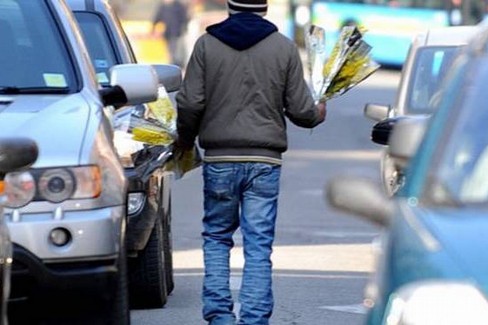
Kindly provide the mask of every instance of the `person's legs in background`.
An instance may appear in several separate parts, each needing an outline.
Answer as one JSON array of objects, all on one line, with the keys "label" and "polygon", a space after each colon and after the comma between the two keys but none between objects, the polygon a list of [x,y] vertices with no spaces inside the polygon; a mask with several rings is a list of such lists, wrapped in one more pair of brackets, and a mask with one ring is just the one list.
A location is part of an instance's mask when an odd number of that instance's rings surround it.
[{"label": "person's legs in background", "polygon": [[171,60],[171,64],[177,65],[183,69],[185,68],[187,62],[186,61],[186,40],[182,37],[174,37],[176,38],[171,38],[167,40],[169,53],[170,55]]}]

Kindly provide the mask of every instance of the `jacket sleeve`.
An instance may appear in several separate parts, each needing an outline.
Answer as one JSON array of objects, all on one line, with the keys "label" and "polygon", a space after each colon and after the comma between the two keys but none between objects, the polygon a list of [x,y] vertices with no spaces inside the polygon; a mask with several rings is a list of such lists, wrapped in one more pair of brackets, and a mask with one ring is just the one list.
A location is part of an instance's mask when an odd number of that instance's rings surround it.
[{"label": "jacket sleeve", "polygon": [[304,73],[302,63],[296,46],[293,46],[293,50],[287,72],[287,79],[285,88],[284,101],[285,114],[291,122],[298,126],[308,128],[312,128],[321,123],[322,121],[319,115],[319,111],[316,107],[311,91],[304,78]]},{"label": "jacket sleeve", "polygon": [[176,97],[177,107],[177,127],[179,142],[188,146],[193,144],[199,132],[200,124],[205,108],[205,65],[203,43],[201,39],[196,42],[188,64],[182,86]]},{"label": "jacket sleeve", "polygon": [[164,15],[164,9],[165,11],[164,5],[159,5],[159,8],[158,6],[157,11],[153,18],[152,24],[155,25],[161,22],[163,23],[165,22]]}]

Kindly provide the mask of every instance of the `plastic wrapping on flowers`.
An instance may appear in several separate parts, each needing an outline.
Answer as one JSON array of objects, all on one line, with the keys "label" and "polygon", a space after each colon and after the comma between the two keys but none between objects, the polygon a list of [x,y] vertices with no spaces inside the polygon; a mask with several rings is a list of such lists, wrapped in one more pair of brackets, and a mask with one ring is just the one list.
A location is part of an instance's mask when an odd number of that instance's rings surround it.
[{"label": "plastic wrapping on flowers", "polygon": [[370,56],[371,46],[362,39],[363,33],[357,26],[347,26],[343,27],[337,40],[328,58],[324,59],[325,45],[325,32],[323,28],[315,25],[310,25],[306,30],[305,41],[309,63],[309,71],[313,93],[316,101],[325,101],[343,94],[350,89],[358,84],[380,68],[379,64],[372,60]]},{"label": "plastic wrapping on flowers", "polygon": [[176,126],[176,111],[164,87],[160,86],[158,92],[158,99],[155,101],[147,104],[147,108],[141,117],[134,114],[132,114],[130,119],[129,130],[133,135],[134,140],[142,142],[146,144],[167,146],[173,143],[177,137]]},{"label": "plastic wrapping on flowers", "polygon": [[132,159],[136,170],[141,178],[149,177],[154,170],[162,167],[166,170],[175,172],[175,178],[180,178],[187,172],[199,166],[201,162],[201,158],[197,147],[184,151],[174,146],[177,136],[176,119],[177,115],[176,110],[164,87],[160,86],[158,90],[158,100],[147,104],[134,107],[131,112],[124,121],[119,120],[114,126],[116,130],[125,132],[131,135],[131,139],[141,144],[141,149],[132,155]]},{"label": "plastic wrapping on flowers", "polygon": [[318,102],[321,96],[322,89],[324,82],[323,73],[324,63],[327,59],[327,55],[325,47],[325,33],[324,29],[314,25],[309,25],[306,29],[307,37],[305,37],[305,47],[307,51],[307,55],[308,59],[307,63],[308,73],[310,77],[310,82],[313,98]]}]

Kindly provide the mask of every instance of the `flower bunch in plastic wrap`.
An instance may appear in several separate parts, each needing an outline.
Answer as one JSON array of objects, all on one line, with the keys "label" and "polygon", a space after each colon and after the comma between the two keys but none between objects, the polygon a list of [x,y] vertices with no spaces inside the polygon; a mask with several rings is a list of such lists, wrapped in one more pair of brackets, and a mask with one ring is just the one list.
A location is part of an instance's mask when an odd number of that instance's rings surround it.
[{"label": "flower bunch in plastic wrap", "polygon": [[[187,172],[197,167],[201,164],[201,158],[198,149],[195,147],[190,150],[184,150],[175,148],[174,143],[177,138],[176,118],[177,114],[176,110],[165,88],[161,85],[158,90],[158,98],[156,101],[133,107],[130,112],[117,119],[114,124],[114,128],[120,140],[120,133],[124,134],[125,143],[131,153],[130,158],[132,160],[135,170],[142,179],[149,177],[155,169],[160,168],[174,172],[176,178],[180,178]],[[120,151],[118,155],[125,156]],[[130,140],[126,141],[129,136]]]},{"label": "flower bunch in plastic wrap", "polygon": [[308,67],[313,95],[317,102],[325,101],[343,94],[350,89],[364,80],[377,70],[381,66],[370,58],[371,46],[362,39],[363,35],[359,28],[355,26],[347,26],[343,27],[337,40],[328,58],[326,52],[325,32],[323,28],[315,25],[309,25],[305,30],[305,42],[308,59]]},{"label": "flower bunch in plastic wrap", "polygon": [[158,99],[155,101],[147,104],[148,109],[138,115],[133,113],[130,120],[129,130],[133,135],[134,140],[153,145],[171,145],[175,140],[177,135],[176,128],[176,111],[164,87],[160,86],[158,92]]}]

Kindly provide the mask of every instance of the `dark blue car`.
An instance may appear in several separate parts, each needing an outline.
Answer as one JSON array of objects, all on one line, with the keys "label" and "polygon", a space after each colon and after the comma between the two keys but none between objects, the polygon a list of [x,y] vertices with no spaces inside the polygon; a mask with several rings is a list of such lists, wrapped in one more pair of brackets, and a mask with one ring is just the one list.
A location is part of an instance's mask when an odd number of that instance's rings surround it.
[{"label": "dark blue car", "polygon": [[334,180],[328,184],[328,198],[330,203],[337,208],[357,214],[384,227],[377,254],[376,272],[367,286],[364,303],[368,309],[367,323],[371,325],[381,324],[396,325],[467,325],[488,324],[488,90],[488,29],[483,29],[455,60],[442,86],[441,99],[431,117],[406,119],[397,122],[389,139],[389,152],[394,158],[399,167],[407,169],[403,186],[394,198],[387,198],[383,193],[381,186],[369,180],[351,177]]}]

